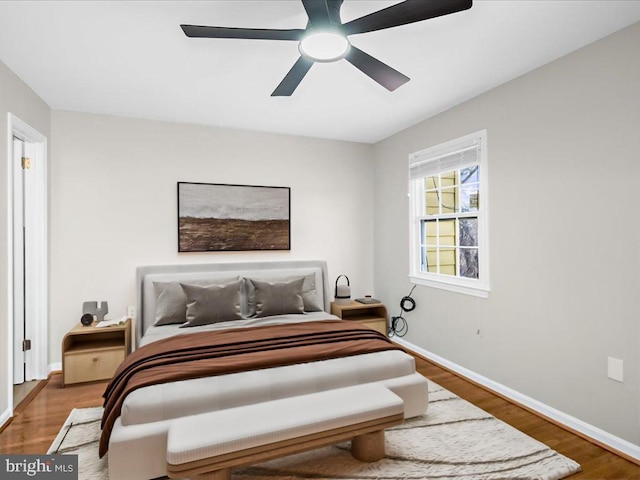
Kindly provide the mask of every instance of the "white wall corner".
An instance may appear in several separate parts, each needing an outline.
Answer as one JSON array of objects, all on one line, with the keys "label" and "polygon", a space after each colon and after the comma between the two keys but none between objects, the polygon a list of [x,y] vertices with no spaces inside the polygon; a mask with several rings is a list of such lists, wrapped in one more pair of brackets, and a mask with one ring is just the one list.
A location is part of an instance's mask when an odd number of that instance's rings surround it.
[{"label": "white wall corner", "polygon": [[640,461],[640,446],[623,439],[561,411],[481,375],[402,339],[398,338],[392,338],[393,341],[413,352],[482,386],[546,417],[571,430],[578,432],[594,441],[594,443],[606,446],[615,453]]}]

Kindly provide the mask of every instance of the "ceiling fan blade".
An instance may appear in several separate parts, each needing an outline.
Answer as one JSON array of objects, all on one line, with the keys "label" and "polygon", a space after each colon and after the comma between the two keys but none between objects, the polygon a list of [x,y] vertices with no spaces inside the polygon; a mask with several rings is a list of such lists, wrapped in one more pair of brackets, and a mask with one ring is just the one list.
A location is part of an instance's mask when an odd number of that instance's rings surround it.
[{"label": "ceiling fan blade", "polygon": [[277,40],[301,40],[305,30],[299,29],[280,30],[274,29],[262,29],[208,26],[188,25],[182,24],[181,27],[186,36],[193,38],[225,38],[248,39]]},{"label": "ceiling fan blade", "polygon": [[310,25],[316,28],[331,25],[340,25],[340,10],[343,0],[301,0],[308,16]]},{"label": "ceiling fan blade", "polygon": [[465,10],[471,8],[472,4],[472,0],[407,0],[405,1],[351,21],[343,25],[344,33],[347,35],[369,32],[417,22]]},{"label": "ceiling fan blade", "polygon": [[271,95],[272,96],[290,96],[295,90],[309,70],[314,62],[302,56],[300,57],[290,70]]},{"label": "ceiling fan blade", "polygon": [[329,22],[328,9],[326,0],[302,0],[303,5],[309,19],[309,23],[316,26],[325,25]]},{"label": "ceiling fan blade", "polygon": [[401,73],[359,49],[351,45],[348,53],[345,58],[352,64],[375,81],[390,91],[393,91],[411,79]]}]

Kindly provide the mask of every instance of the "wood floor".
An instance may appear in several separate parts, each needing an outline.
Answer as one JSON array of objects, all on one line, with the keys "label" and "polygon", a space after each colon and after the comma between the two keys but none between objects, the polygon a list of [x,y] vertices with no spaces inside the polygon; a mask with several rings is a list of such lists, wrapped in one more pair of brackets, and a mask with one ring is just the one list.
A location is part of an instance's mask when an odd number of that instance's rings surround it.
[{"label": "wood floor", "polygon": [[61,374],[53,374],[45,387],[30,401],[26,407],[19,405],[14,414],[13,420],[0,435],[0,452],[4,454],[41,454],[46,452],[72,409],[102,405],[101,396],[106,386],[106,382],[88,384],[63,388]]},{"label": "wood floor", "polygon": [[586,479],[598,480],[615,479],[636,480],[640,479],[640,466],[599,447],[564,429],[461,378],[423,359],[417,358],[416,363],[419,372],[440,385],[521,431],[577,462],[581,465],[583,471],[566,478],[571,480]]},{"label": "wood floor", "polygon": [[[502,420],[577,462],[582,466],[582,472],[572,475],[569,480],[590,479],[609,479],[640,480],[640,467],[561,428],[425,360],[416,358],[418,371],[430,379]],[[101,405],[101,399],[106,383],[99,383],[71,386],[62,389],[61,375],[53,375],[47,384],[26,406],[19,406],[13,420],[0,435],[0,454],[34,454],[46,452],[72,408],[96,406]]]}]

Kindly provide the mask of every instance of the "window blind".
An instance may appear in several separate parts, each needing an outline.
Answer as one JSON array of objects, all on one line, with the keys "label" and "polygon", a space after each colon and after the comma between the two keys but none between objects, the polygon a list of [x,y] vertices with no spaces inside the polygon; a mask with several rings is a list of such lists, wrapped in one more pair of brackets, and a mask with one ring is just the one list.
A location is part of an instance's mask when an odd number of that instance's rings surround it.
[{"label": "window blind", "polygon": [[481,137],[473,137],[463,141],[459,141],[443,147],[433,148],[414,153],[409,156],[409,173],[410,179],[421,178],[458,169],[480,164],[481,146]]}]

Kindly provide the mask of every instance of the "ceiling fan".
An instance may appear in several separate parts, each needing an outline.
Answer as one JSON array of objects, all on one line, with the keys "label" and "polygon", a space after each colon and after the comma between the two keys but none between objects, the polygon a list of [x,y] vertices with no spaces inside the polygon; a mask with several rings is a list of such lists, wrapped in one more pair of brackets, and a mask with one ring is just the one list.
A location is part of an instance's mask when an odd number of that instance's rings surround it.
[{"label": "ceiling fan", "polygon": [[299,42],[300,57],[271,95],[276,96],[290,96],[294,91],[315,62],[332,62],[345,59],[382,86],[391,91],[409,81],[408,77],[352,45],[347,38],[349,35],[365,33],[413,23],[469,9],[472,5],[472,0],[407,0],[343,24],[340,18],[340,9],[344,0],[301,0],[308,16],[308,22],[305,29],[265,29],[184,25],[180,25],[186,36],[200,38],[228,38],[270,40],[286,40]]}]

